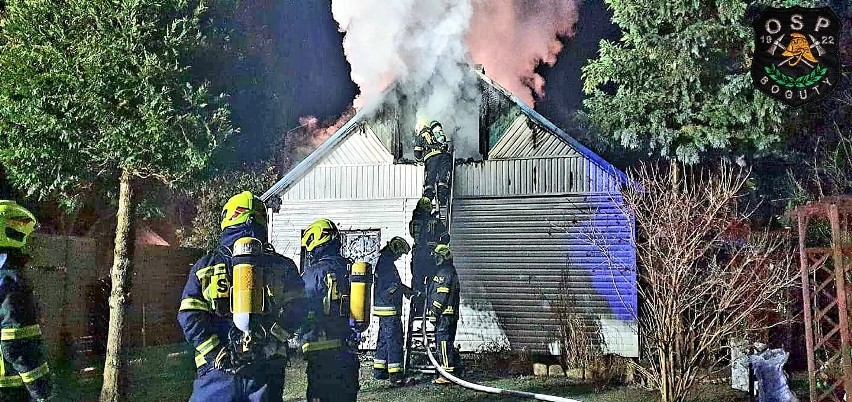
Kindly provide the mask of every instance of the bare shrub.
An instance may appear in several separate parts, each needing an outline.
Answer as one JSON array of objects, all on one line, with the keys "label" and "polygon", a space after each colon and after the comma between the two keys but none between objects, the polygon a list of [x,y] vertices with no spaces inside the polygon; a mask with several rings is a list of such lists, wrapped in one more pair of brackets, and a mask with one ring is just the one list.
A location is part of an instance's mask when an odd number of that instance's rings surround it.
[{"label": "bare shrub", "polygon": [[571,277],[569,267],[564,267],[561,272],[559,291],[553,303],[553,309],[557,322],[560,358],[560,363],[568,376],[568,368],[575,368],[581,370],[583,382],[587,380],[586,373],[593,363],[601,357],[606,342],[601,334],[601,326],[600,321],[597,317],[583,312],[571,287]]},{"label": "bare shrub", "polygon": [[[725,164],[717,172],[699,171],[677,166],[664,170],[657,166],[645,165],[630,173],[632,185],[622,190],[624,212],[630,216],[636,238],[637,275],[640,304],[638,318],[647,364],[636,369],[659,391],[663,402],[680,402],[686,398],[690,390],[704,378],[724,368],[730,341],[781,324],[774,313],[786,290],[795,283],[791,268],[791,257],[787,236],[766,233],[731,236],[730,232],[749,217],[737,203],[749,174]],[[630,270],[620,260],[608,256],[613,274]],[[607,254],[607,247],[601,246],[601,251]]]}]

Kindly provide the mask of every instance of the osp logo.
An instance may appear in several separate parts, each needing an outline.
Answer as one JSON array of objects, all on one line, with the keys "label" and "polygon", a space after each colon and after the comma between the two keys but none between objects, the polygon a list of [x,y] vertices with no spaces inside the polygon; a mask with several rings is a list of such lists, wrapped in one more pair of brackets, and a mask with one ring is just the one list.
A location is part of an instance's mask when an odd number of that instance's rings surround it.
[{"label": "osp logo", "polygon": [[754,85],[764,93],[788,105],[795,107],[825,98],[839,84],[841,68],[839,48],[840,21],[830,8],[804,8],[800,7],[784,8],[770,7],[764,11],[754,23],[755,35],[755,51],[751,71]]}]

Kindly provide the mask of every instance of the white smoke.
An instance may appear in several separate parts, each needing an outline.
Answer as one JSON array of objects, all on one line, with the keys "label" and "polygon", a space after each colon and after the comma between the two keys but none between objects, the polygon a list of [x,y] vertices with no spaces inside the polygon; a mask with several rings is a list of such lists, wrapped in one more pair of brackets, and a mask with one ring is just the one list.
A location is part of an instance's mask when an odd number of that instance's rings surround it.
[{"label": "white smoke", "polygon": [[[456,157],[474,157],[478,155],[478,135],[478,131],[480,96],[477,79],[472,69],[465,39],[469,30],[473,9],[472,0],[432,0],[428,1],[408,0],[333,0],[332,11],[341,31],[346,33],[343,44],[345,53],[350,63],[352,80],[360,87],[360,93],[354,103],[357,109],[370,109],[387,100],[379,96],[392,82],[397,84],[396,92],[388,95],[403,98],[417,111],[417,119],[425,121],[437,120],[441,122],[446,133],[451,139],[456,150]],[[404,138],[413,135],[415,127],[411,126],[411,131],[402,133]]]},{"label": "white smoke", "polygon": [[[477,78],[472,69],[473,62],[484,64],[486,74],[531,105],[535,96],[543,96],[544,79],[533,71],[541,63],[553,65],[561,48],[560,38],[571,34],[577,18],[577,0],[428,0],[332,0],[332,12],[341,32],[345,32],[343,47],[351,68],[351,79],[360,87],[360,93],[353,103],[356,108],[370,110],[388,99],[380,95],[390,84],[397,83],[396,91],[385,96],[404,100],[417,111],[417,120],[439,120],[453,141],[457,158],[479,157],[478,138],[480,98]],[[402,133],[404,139],[414,134],[413,121],[411,131]]]}]

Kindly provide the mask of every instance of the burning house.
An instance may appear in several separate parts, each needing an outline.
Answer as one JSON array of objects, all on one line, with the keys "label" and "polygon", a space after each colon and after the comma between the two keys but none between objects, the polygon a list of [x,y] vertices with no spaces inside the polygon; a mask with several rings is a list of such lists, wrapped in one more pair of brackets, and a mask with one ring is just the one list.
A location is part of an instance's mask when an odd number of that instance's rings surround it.
[{"label": "burning house", "polygon": [[[462,303],[457,342],[466,351],[502,346],[542,353],[557,353],[560,338],[559,303],[569,293],[574,311],[585,319],[597,320],[607,352],[635,358],[639,353],[636,318],[635,248],[629,222],[619,207],[619,186],[627,180],[624,174],[480,72],[470,70],[479,92],[474,100],[478,113],[459,110],[457,115],[426,116],[441,121],[451,135],[455,156],[449,223],[455,262],[462,284]],[[364,108],[264,194],[262,198],[281,197],[280,211],[271,215],[269,239],[279,252],[299,262],[301,258],[300,232],[316,218],[325,217],[337,223],[343,234],[347,257],[370,260],[376,258],[379,247],[396,235],[412,241],[407,228],[416,204],[423,192],[424,167],[414,161],[412,150],[416,120],[424,116],[417,103],[390,87],[373,107]],[[403,281],[410,281],[410,255],[396,262]]]}]

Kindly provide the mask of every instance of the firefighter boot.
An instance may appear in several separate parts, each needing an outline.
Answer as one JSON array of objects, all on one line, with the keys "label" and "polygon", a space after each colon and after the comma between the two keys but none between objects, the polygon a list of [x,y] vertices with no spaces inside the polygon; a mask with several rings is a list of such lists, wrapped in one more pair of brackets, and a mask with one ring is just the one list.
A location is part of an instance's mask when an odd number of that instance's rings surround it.
[{"label": "firefighter boot", "polygon": [[437,196],[438,202],[440,206],[447,206],[450,193],[449,185],[445,182],[439,182],[438,185]]}]

